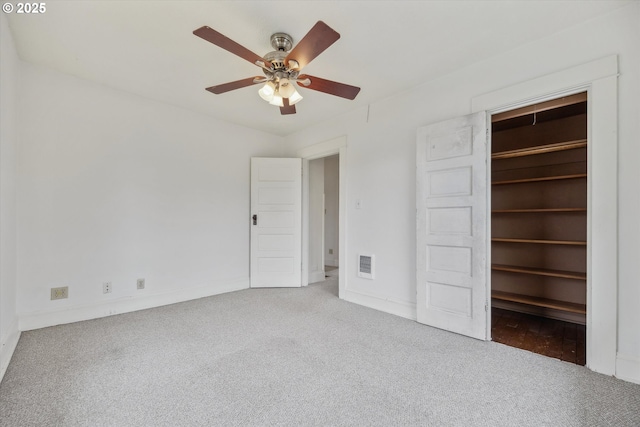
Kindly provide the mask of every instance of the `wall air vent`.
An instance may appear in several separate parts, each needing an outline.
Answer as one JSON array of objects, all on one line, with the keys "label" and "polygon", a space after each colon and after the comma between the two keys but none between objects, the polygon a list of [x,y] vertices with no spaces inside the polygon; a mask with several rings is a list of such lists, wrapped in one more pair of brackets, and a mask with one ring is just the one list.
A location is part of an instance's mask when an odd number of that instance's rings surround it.
[{"label": "wall air vent", "polygon": [[374,279],[375,271],[375,256],[371,254],[359,254],[358,259],[358,277],[370,279]]}]

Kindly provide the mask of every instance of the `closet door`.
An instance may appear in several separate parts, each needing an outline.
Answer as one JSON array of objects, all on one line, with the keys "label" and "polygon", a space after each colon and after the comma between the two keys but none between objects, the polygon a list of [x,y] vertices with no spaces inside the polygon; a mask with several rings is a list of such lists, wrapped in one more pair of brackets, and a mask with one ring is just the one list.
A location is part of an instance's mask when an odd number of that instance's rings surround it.
[{"label": "closet door", "polygon": [[417,144],[417,322],[484,340],[489,339],[487,263],[489,249],[487,235],[488,225],[487,158],[487,124],[485,111],[474,114],[418,128]]}]

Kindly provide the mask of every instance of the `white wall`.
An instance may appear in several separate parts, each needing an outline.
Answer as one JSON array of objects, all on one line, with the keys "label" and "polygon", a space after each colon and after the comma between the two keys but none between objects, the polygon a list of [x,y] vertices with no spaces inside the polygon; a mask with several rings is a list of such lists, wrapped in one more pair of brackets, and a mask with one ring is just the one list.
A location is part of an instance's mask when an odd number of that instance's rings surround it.
[{"label": "white wall", "polygon": [[[415,317],[415,140],[417,127],[470,113],[470,104],[473,97],[613,54],[618,54],[620,63],[619,92],[619,283],[618,359],[624,377],[640,383],[640,287],[637,282],[640,275],[640,193],[636,190],[640,179],[640,169],[637,165],[640,158],[640,102],[640,3],[634,3],[587,23],[566,30],[426,83],[412,91],[371,105],[369,115],[364,109],[291,135],[286,139],[292,153],[304,147],[345,134],[348,142],[347,187],[347,259],[355,260],[358,252],[367,252],[376,254],[376,281],[360,279],[356,276],[356,262],[350,263],[346,276],[346,296],[350,300],[407,317]],[[356,199],[362,200],[362,209],[356,210],[354,204]],[[367,96],[364,89],[360,96]]]},{"label": "white wall", "polygon": [[309,283],[313,283],[324,280],[325,276],[323,255],[324,233],[323,229],[324,225],[323,221],[324,213],[324,184],[325,180],[324,173],[324,158],[309,161]]},{"label": "white wall", "polygon": [[325,265],[338,266],[339,254],[339,159],[338,155],[328,157],[324,158],[324,173],[325,213],[324,247],[325,255]]},{"label": "white wall", "polygon": [[[135,96],[49,70],[24,64],[21,71],[25,89],[21,95],[19,122],[21,142],[17,151],[18,259],[18,306],[21,330],[112,314],[249,287],[249,213],[250,160],[252,156],[277,157],[282,155],[283,138],[218,121],[189,111]],[[50,287],[69,286],[69,299],[50,301]],[[102,294],[102,282],[112,282],[113,293]],[[146,289],[139,291],[135,287],[137,278],[146,278]]]},{"label": "white wall", "polygon": [[7,19],[3,14],[0,18],[0,54],[2,59],[0,63],[0,237],[0,381],[7,367],[19,336],[16,300],[17,291],[16,256],[17,245],[16,240],[16,178],[15,159],[18,142],[17,119],[17,105],[20,81],[19,76],[19,69],[20,63],[15,50],[12,36],[9,30]]}]

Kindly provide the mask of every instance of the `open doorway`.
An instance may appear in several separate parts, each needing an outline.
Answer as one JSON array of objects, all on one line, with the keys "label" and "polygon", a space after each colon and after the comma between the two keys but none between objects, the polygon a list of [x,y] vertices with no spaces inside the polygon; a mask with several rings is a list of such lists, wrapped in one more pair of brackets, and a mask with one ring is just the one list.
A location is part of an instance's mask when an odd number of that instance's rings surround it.
[{"label": "open doorway", "polygon": [[587,171],[587,93],[583,92],[492,115],[491,120],[491,278],[492,313],[491,337],[494,341],[581,365],[586,365],[587,267],[587,220],[588,210]]},{"label": "open doorway", "polygon": [[309,284],[326,280],[328,278],[337,278],[339,274],[339,186],[340,179],[339,170],[339,154],[310,160],[308,168],[309,184],[309,209],[308,213],[309,223]]},{"label": "open doorway", "polygon": [[[312,260],[310,238],[311,206],[310,166],[314,160],[332,158],[329,162],[328,173],[332,179],[337,181],[337,202],[335,206],[337,210],[337,245],[333,248],[334,242],[325,243],[323,232],[320,239],[323,249],[319,252],[323,258],[316,262],[318,269],[324,268],[325,259],[338,265],[333,274],[337,274],[338,290],[338,296],[342,299],[347,285],[346,272],[349,266],[346,257],[346,174],[347,152],[347,140],[345,136],[342,136],[306,147],[296,152],[296,156],[302,158],[303,171],[302,182],[302,278],[302,285],[306,287],[309,283]],[[336,172],[329,172],[333,170],[331,163],[338,168]],[[324,279],[323,275],[317,274],[317,278]],[[329,254],[329,248],[333,253]],[[324,174],[324,167],[321,168]],[[324,180],[320,181],[324,184]]]}]

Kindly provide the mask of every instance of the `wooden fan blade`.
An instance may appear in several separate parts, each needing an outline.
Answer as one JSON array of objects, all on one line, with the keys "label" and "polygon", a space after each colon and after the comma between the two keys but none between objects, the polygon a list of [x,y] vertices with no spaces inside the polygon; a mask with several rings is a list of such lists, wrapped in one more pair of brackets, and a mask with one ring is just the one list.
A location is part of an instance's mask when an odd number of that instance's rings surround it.
[{"label": "wooden fan blade", "polygon": [[330,94],[352,100],[356,97],[361,88],[353,86],[320,78],[308,75],[298,75],[298,80],[310,79],[310,85],[304,85],[298,81],[298,85],[302,87]]},{"label": "wooden fan blade", "polygon": [[256,84],[263,83],[260,81],[256,82],[255,79],[265,79],[262,77],[252,77],[248,78],[223,84],[210,87],[206,88],[206,90],[215,94],[221,94],[233,90],[249,86]]},{"label": "wooden fan blade", "polygon": [[257,61],[263,62],[268,67],[272,66],[270,62],[266,61],[261,57],[215,30],[207,26],[204,26],[192,32],[193,34],[222,48],[250,62],[255,65]]},{"label": "wooden fan blade", "polygon": [[283,102],[284,106],[280,108],[281,113],[282,115],[295,114],[296,110],[295,105],[289,105],[289,99],[287,98],[283,98]]},{"label": "wooden fan blade", "polygon": [[336,41],[340,38],[339,33],[332,29],[322,21],[318,21],[311,29],[289,53],[285,59],[285,64],[288,65],[290,60],[294,60],[298,62],[298,70],[304,67]]}]

